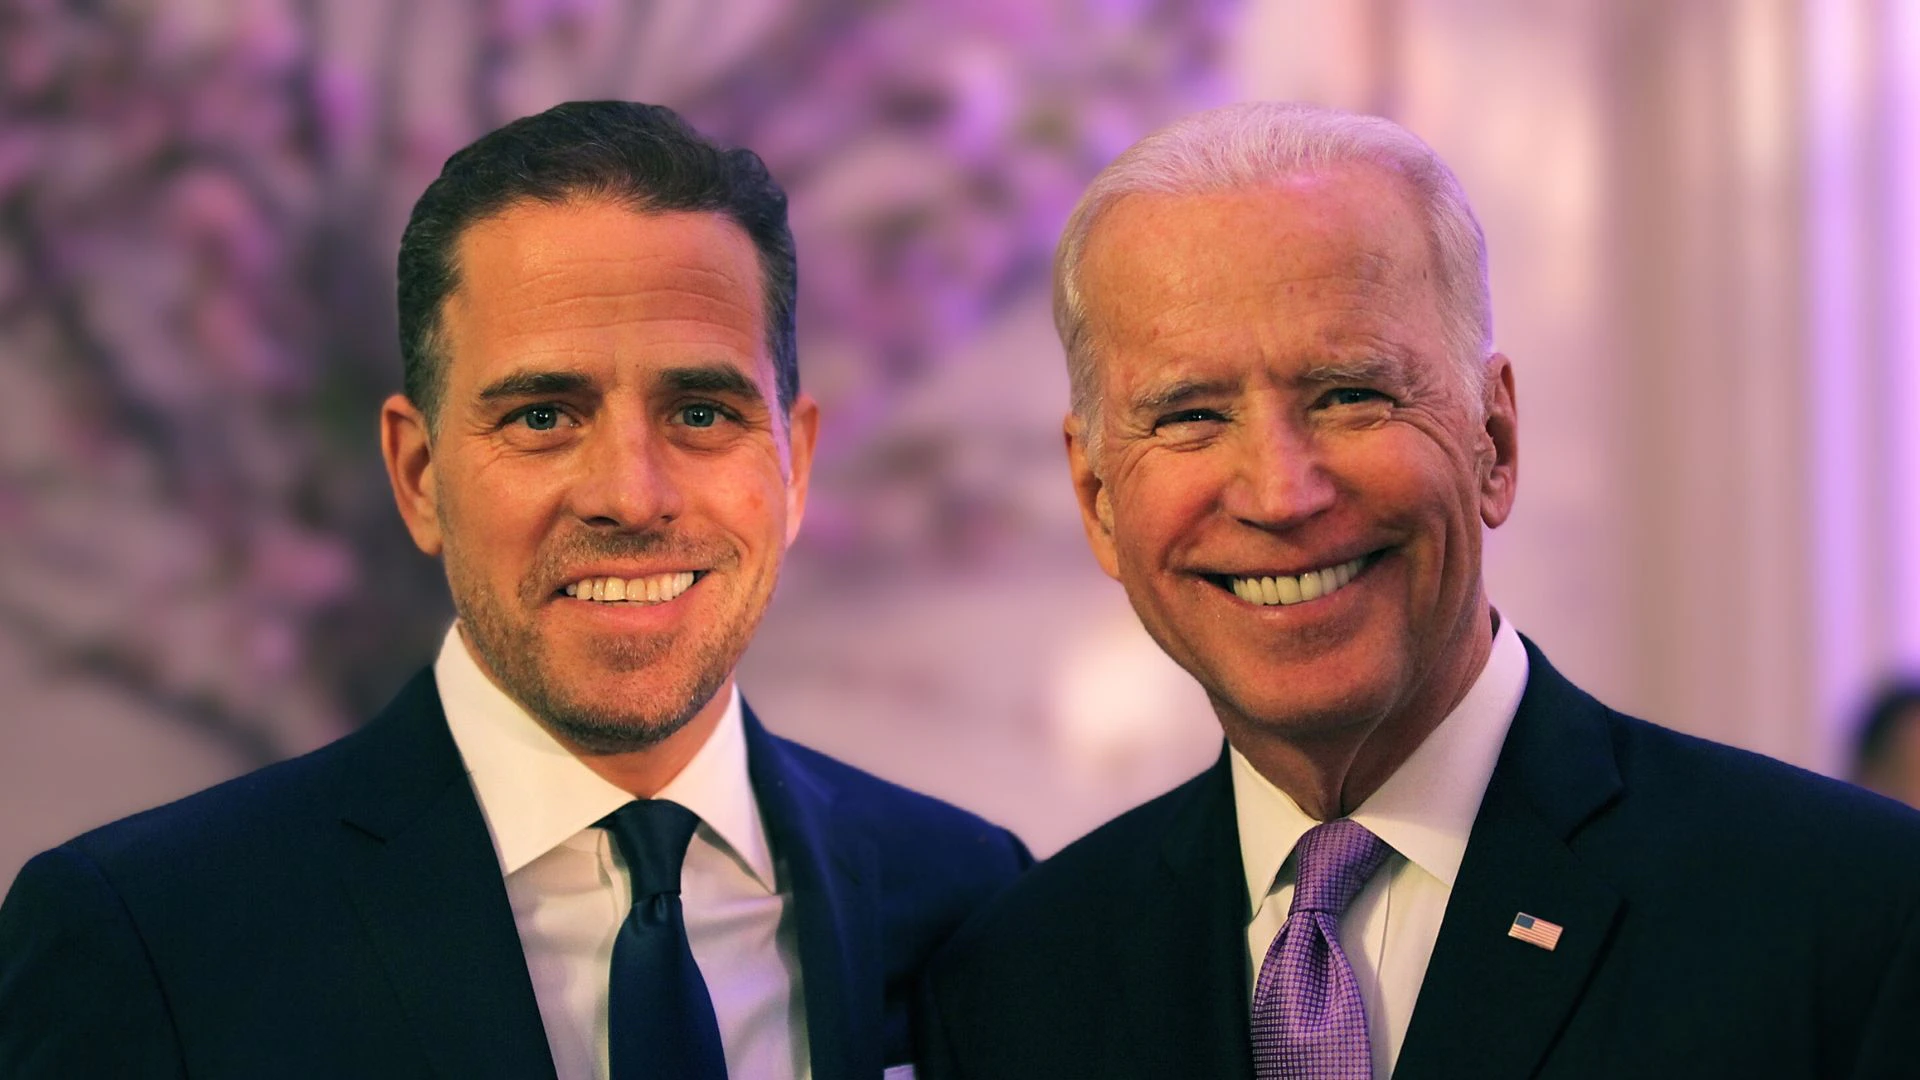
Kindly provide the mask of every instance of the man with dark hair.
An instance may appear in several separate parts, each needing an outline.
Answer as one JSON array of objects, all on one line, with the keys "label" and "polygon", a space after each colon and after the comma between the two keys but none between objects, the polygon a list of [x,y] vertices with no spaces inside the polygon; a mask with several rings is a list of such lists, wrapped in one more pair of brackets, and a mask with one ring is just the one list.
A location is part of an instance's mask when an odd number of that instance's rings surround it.
[{"label": "man with dark hair", "polygon": [[1254,1077],[1262,1080],[1889,1077],[1920,1076],[1920,816],[1857,789],[1615,713],[1563,678],[1486,596],[1481,540],[1515,505],[1519,446],[1514,364],[1492,348],[1484,240],[1455,176],[1423,142],[1391,122],[1301,105],[1248,103],[1195,115],[1136,144],[1096,178],[1069,220],[1056,263],[1055,311],[1074,391],[1063,433],[1089,545],[1159,645],[1206,689],[1227,743],[1212,769],[1072,844],[981,910],[930,965],[925,1071],[943,1079]]},{"label": "man with dark hair", "polygon": [[1857,734],[1852,779],[1868,789],[1915,807],[1920,807],[1920,681],[1909,678],[1890,681],[1872,700]]},{"label": "man with dark hair", "polygon": [[875,1080],[908,1061],[916,1024],[911,991],[925,958],[963,917],[1029,861],[1010,833],[768,734],[737,694],[732,673],[765,608],[804,508],[818,409],[798,388],[794,343],[794,254],[781,191],[752,152],[714,147],[665,108],[599,101],[567,104],[501,128],[454,155],[418,203],[402,241],[398,282],[406,387],[381,409],[381,443],[398,506],[418,547],[443,560],[458,617],[438,655],[368,726],[326,748],[82,836],[29,862],[0,910],[0,1076],[44,1076],[853,1077]]}]

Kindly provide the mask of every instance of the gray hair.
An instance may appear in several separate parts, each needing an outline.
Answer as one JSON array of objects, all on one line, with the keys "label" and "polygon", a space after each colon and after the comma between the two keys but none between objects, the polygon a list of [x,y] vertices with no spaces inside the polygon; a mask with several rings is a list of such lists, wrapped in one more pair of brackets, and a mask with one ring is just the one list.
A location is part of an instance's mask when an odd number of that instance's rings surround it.
[{"label": "gray hair", "polygon": [[1196,113],[1150,135],[1124,152],[1094,179],[1069,218],[1055,256],[1053,309],[1056,328],[1067,354],[1074,412],[1087,427],[1090,451],[1097,447],[1100,398],[1080,274],[1088,238],[1104,213],[1132,194],[1204,194],[1260,187],[1288,177],[1348,163],[1375,164],[1406,179],[1426,222],[1435,265],[1447,353],[1456,365],[1471,408],[1479,410],[1484,389],[1484,363],[1492,351],[1492,325],[1484,234],[1456,177],[1432,149],[1411,132],[1386,119],[1296,103],[1249,102]]}]

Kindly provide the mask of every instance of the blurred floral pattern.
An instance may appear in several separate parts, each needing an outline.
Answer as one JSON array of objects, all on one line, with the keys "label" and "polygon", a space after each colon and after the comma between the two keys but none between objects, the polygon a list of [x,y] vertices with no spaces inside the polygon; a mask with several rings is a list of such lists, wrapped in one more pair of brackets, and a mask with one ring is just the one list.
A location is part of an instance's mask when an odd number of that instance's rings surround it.
[{"label": "blurred floral pattern", "polygon": [[[988,0],[976,4],[731,0],[695,5],[597,0],[439,0],[414,4],[304,0],[11,0],[0,8],[0,348],[13,407],[0,435],[0,630],[34,650],[30,664],[104,681],[258,762],[318,743],[363,716],[430,653],[448,615],[438,569],[413,553],[393,510],[374,444],[375,406],[399,381],[392,312],[392,260],[408,206],[448,153],[498,123],[571,97],[622,96],[669,103],[716,137],[757,149],[789,189],[801,256],[803,380],[835,417],[821,468],[852,479],[823,493],[817,559],[862,564],[880,549],[965,558],[966,536],[1003,527],[1006,512],[937,440],[898,440],[883,420],[965,340],[1043,278],[1054,235],[1082,184],[1121,147],[1174,114],[1214,99],[1226,0]],[[864,503],[910,491],[938,512],[907,518]]]}]

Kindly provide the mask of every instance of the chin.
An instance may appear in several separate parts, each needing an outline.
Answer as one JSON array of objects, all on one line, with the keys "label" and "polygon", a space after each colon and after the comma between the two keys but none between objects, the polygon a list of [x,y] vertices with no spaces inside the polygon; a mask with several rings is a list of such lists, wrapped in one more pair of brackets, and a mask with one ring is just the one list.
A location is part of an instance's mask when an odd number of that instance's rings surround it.
[{"label": "chin", "polygon": [[624,715],[593,710],[568,709],[546,712],[540,719],[558,737],[581,752],[594,755],[622,754],[648,750],[660,744],[685,727],[699,710],[696,706],[680,715],[667,717]]},{"label": "chin", "polygon": [[[710,703],[725,684],[730,667],[723,665],[677,665],[655,652],[648,656],[628,655],[623,665],[594,662],[566,665],[565,672],[547,669],[517,688],[528,711],[559,738],[582,751],[595,754],[627,753],[652,748],[679,732]],[[592,687],[597,692],[581,695],[578,688]]]},{"label": "chin", "polygon": [[[1249,725],[1279,735],[1298,737],[1337,732],[1360,726],[1372,727],[1397,704],[1391,690],[1398,682],[1387,673],[1378,671],[1365,678],[1348,677],[1324,681],[1288,679],[1285,670],[1268,674],[1257,687],[1248,685],[1208,687],[1217,709],[1223,706],[1239,715]],[[1285,687],[1276,684],[1277,679],[1287,679]]]}]

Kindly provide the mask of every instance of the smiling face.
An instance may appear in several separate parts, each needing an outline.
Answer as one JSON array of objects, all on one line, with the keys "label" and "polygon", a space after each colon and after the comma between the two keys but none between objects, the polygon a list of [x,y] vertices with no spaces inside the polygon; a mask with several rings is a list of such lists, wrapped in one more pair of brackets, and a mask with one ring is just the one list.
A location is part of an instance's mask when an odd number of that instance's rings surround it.
[{"label": "smiling face", "polygon": [[383,444],[403,515],[419,547],[443,556],[464,639],[493,681],[568,744],[591,754],[647,749],[699,717],[717,722],[729,679],[773,592],[780,562],[800,523],[816,417],[811,400],[796,401],[790,426],[780,413],[766,340],[758,260],[746,233],[717,214],[643,214],[601,201],[520,204],[470,227],[457,245],[460,283],[443,310],[439,343],[446,366],[445,394],[433,433],[405,397],[390,399],[383,414]]},{"label": "smiling face", "polygon": [[1082,268],[1101,399],[1099,459],[1091,461],[1077,420],[1068,419],[1069,452],[1089,538],[1104,569],[1121,581],[1150,635],[1207,689],[1230,737],[1355,743],[1377,730],[1408,753],[1470,687],[1491,647],[1490,619],[1480,580],[1481,528],[1504,521],[1514,493],[1514,419],[1510,369],[1502,356],[1489,362],[1484,408],[1477,407],[1447,354],[1425,230],[1401,179],[1371,166],[1348,165],[1253,190],[1208,195],[1128,195],[1095,225]]}]

